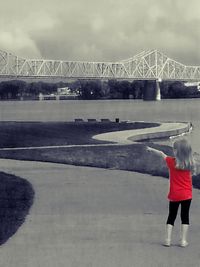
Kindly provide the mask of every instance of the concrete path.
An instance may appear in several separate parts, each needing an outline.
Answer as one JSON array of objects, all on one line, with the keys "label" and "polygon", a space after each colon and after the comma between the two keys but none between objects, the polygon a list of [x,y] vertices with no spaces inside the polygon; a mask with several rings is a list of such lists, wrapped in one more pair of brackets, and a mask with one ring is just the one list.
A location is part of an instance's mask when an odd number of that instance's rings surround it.
[{"label": "concrete path", "polygon": [[115,142],[119,144],[131,144],[136,141],[149,139],[158,138],[165,138],[167,137],[179,135],[188,132],[190,129],[190,123],[172,122],[166,123],[168,122],[161,122],[159,126],[141,129],[133,130],[127,130],[111,132],[104,133],[93,136],[94,139],[104,141]]},{"label": "concrete path", "polygon": [[168,189],[168,180],[158,177],[153,177],[132,172],[113,170],[72,166],[57,164],[34,162],[28,162],[0,159],[0,165],[1,171],[12,173],[25,178],[33,184],[36,194],[34,204],[26,221],[12,238],[0,248],[0,266],[11,267],[130,267],[200,267],[200,192],[194,189],[194,199],[191,211],[190,245],[186,248],[177,247],[179,234],[179,217],[175,227],[172,247],[166,248],[161,245],[164,231],[167,209],[166,193]]}]

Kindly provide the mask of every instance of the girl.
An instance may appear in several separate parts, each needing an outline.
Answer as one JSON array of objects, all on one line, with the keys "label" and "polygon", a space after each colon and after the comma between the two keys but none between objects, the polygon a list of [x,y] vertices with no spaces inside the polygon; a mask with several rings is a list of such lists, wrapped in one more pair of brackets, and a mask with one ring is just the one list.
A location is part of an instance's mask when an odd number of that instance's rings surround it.
[{"label": "girl", "polygon": [[194,170],[194,161],[192,155],[192,150],[190,145],[186,139],[178,139],[173,143],[173,147],[174,157],[170,157],[161,151],[148,147],[147,148],[148,152],[153,152],[162,157],[166,162],[167,166],[169,170],[169,178],[170,184],[168,196],[169,202],[169,213],[166,225],[166,237],[164,245],[169,247],[171,244],[171,239],[172,231],[177,214],[179,206],[181,204],[181,237],[180,246],[185,248],[188,244],[187,239],[187,235],[189,224],[189,211],[191,203],[192,197],[192,173]]}]

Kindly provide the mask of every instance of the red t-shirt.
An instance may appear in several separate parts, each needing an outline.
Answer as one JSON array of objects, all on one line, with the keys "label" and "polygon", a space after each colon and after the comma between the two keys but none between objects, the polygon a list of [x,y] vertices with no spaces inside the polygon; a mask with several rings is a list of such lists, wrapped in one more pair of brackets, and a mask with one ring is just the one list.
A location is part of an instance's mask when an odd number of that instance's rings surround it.
[{"label": "red t-shirt", "polygon": [[175,164],[176,166],[175,158],[171,157],[167,157],[165,158],[169,171],[170,187],[169,191],[168,198],[170,201],[181,201],[183,200],[192,199],[192,175],[190,170],[184,170],[176,169]]}]

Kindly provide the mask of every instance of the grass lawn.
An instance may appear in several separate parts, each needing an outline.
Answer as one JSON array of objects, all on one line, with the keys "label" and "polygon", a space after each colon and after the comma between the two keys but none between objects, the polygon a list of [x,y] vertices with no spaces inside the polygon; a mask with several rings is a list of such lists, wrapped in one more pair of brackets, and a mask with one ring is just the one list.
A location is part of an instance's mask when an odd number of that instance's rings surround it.
[{"label": "grass lawn", "polygon": [[6,242],[17,230],[21,226],[25,219],[33,202],[34,195],[34,191],[30,183],[24,179],[16,176],[0,172],[0,182],[1,180],[0,189],[0,219],[1,217],[0,224],[0,245]]},{"label": "grass lawn", "polygon": [[70,122],[0,122],[0,148],[7,147],[18,147],[41,146],[73,145],[91,144],[108,143],[104,141],[100,141],[92,139],[92,136],[98,134],[108,132],[124,130],[144,128],[153,127],[160,125],[156,123],[150,123],[136,122],[130,123],[122,122],[118,123],[114,122],[84,122],[80,123]]},{"label": "grass lawn", "polygon": [[[98,146],[59,148],[52,148],[16,150],[0,150],[0,158],[6,158],[22,160],[29,160],[60,163],[81,166],[89,166],[133,171],[166,177],[168,177],[168,172],[165,165],[160,158],[153,154],[146,151],[146,143],[137,143],[139,144],[127,145],[116,145]],[[0,123],[0,147],[15,147],[56,145],[75,144],[98,144],[102,143],[101,141],[93,140],[92,136],[100,133],[121,130],[144,128],[157,126],[159,124],[143,123],[140,122],[130,123],[123,122],[119,123],[114,122],[110,123],[77,123],[73,122],[69,123],[61,122],[49,122],[45,123],[41,122],[19,122],[6,122],[4,123]],[[151,143],[147,144],[164,151],[167,155],[172,155],[172,148],[168,146],[164,146]],[[194,186],[200,188],[199,175],[198,173],[193,180]]]},{"label": "grass lawn", "polygon": [[[101,146],[78,147],[66,148],[55,148],[22,150],[18,150],[0,151],[0,158],[5,158],[23,160],[28,160],[50,162],[66,164],[70,164],[80,166],[87,166],[104,168],[125,170],[130,171],[136,171],[141,173],[145,173],[153,175],[160,176],[167,178],[168,176],[168,171],[166,166],[162,159],[154,154],[146,151],[146,145],[149,145],[162,151],[169,155],[173,155],[172,148],[168,146],[157,145],[152,143],[137,143],[139,144],[127,145],[119,145],[111,146],[113,145]],[[193,177],[193,183],[196,188],[200,188],[200,176],[199,174]]]}]

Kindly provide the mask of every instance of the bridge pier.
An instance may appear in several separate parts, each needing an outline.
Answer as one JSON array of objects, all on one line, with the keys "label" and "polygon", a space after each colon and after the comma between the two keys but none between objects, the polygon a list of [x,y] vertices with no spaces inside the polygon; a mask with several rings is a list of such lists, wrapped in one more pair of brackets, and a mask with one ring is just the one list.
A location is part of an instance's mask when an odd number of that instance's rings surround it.
[{"label": "bridge pier", "polygon": [[157,80],[148,80],[146,81],[145,82],[145,86],[143,92],[143,100],[146,101],[157,100],[161,100],[160,88],[159,81]]}]

